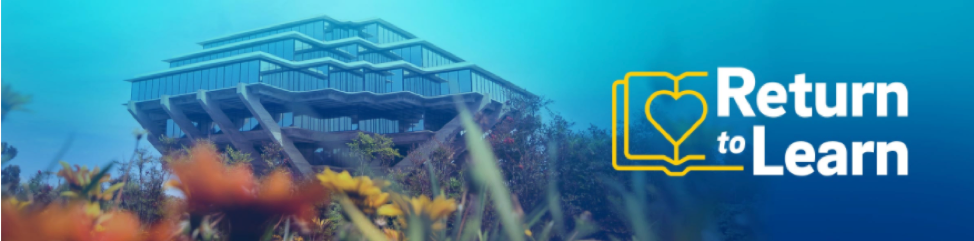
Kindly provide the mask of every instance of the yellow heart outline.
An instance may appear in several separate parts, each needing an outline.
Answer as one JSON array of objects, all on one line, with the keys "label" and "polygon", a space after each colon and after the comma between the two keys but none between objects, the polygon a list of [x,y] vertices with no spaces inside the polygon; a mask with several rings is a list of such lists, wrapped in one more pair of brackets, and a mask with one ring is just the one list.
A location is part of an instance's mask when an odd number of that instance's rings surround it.
[{"label": "yellow heart outline", "polygon": [[[706,101],[700,93],[692,90],[686,90],[675,92],[668,90],[659,90],[650,95],[645,104],[645,113],[647,118],[651,123],[674,147],[674,155],[673,159],[680,159],[678,154],[679,152],[679,147],[689,135],[693,133],[697,128],[706,119],[706,115],[708,111],[708,107]],[[679,140],[674,140],[672,136],[655,121],[650,111],[650,107],[653,100],[660,95],[665,95],[672,96],[674,100],[678,100],[685,95],[690,95],[694,96],[701,101],[703,110],[699,119],[681,136]]]},{"label": "yellow heart outline", "polygon": [[[691,165],[687,166],[681,171],[671,171],[666,166],[658,165],[619,165],[618,161],[620,158],[617,152],[620,148],[619,137],[619,128],[624,129],[621,133],[623,142],[621,146],[625,158],[630,160],[651,161],[665,161],[673,165],[678,166],[687,161],[696,160],[705,160],[705,155],[688,155],[681,158],[678,155],[679,147],[675,146],[674,159],[664,155],[655,154],[651,155],[635,155],[630,153],[629,147],[629,82],[631,77],[666,77],[674,82],[674,92],[679,92],[679,81],[687,77],[704,77],[708,76],[708,72],[684,72],[677,76],[668,72],[658,71],[636,71],[626,73],[624,79],[614,81],[612,85],[612,147],[613,151],[612,158],[612,164],[614,169],[620,171],[662,171],[668,176],[672,176],[681,177],[692,171],[744,171],[743,165]],[[622,113],[622,123],[618,123],[619,106],[618,99],[620,94],[618,88],[622,87],[623,104]],[[680,93],[677,95],[690,94],[692,93]],[[696,97],[703,100],[700,95]],[[672,96],[675,93],[668,93]],[[704,99],[703,103],[706,104]]]}]

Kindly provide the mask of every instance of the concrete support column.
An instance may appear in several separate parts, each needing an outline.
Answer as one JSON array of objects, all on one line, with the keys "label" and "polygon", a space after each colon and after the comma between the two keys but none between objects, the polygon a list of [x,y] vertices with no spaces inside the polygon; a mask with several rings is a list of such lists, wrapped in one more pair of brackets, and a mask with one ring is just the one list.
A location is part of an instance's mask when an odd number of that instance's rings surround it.
[{"label": "concrete support column", "polygon": [[[429,149],[429,146],[437,143],[446,143],[454,138],[462,129],[463,131],[462,121],[459,114],[450,121],[443,125],[444,126],[434,133],[432,140],[426,142],[420,145],[419,149]],[[429,151],[413,151],[407,155],[404,159],[395,165],[394,168],[401,169],[405,169],[413,166],[415,160],[423,160],[428,159]],[[484,109],[486,109],[491,102],[490,98],[486,96],[482,96],[479,100],[466,106],[466,107],[475,117],[478,113],[482,113]]]},{"label": "concrete support column", "polygon": [[180,107],[173,105],[170,100],[170,96],[166,95],[162,95],[160,99],[161,104],[162,108],[179,127],[191,140],[195,142],[196,140],[202,138],[206,138],[201,133],[197,127],[187,118],[183,112]]},{"label": "concrete support column", "polygon": [[246,84],[240,83],[237,87],[237,94],[241,100],[261,126],[273,140],[280,144],[285,153],[291,161],[291,167],[296,172],[307,178],[313,177],[314,172],[311,166],[289,138],[283,135],[280,128],[272,116],[264,107],[260,102],[259,97],[255,96],[248,92]]},{"label": "concrete support column", "polygon": [[[459,115],[458,115],[448,122],[439,130],[434,134],[433,140],[445,143],[449,137],[454,137],[457,133],[463,129],[462,121]],[[477,101],[468,105],[467,108],[470,113],[475,116],[479,113],[482,113],[483,111],[491,102],[490,97],[484,96]]]},{"label": "concrete support column", "polygon": [[158,150],[162,152],[167,149],[159,142],[159,137],[164,135],[165,129],[159,129],[155,124],[154,126],[147,114],[137,108],[135,101],[129,101],[127,104],[127,108],[130,114],[136,119],[146,132],[146,140]]},{"label": "concrete support column", "polygon": [[239,131],[239,127],[233,124],[233,123],[220,108],[220,103],[214,100],[210,100],[204,90],[199,90],[197,93],[197,101],[214,122],[218,125],[223,133],[228,136],[234,148],[244,153],[248,153],[253,158],[255,167],[266,167],[265,163],[261,159],[259,154],[253,147],[253,143],[244,139]]}]

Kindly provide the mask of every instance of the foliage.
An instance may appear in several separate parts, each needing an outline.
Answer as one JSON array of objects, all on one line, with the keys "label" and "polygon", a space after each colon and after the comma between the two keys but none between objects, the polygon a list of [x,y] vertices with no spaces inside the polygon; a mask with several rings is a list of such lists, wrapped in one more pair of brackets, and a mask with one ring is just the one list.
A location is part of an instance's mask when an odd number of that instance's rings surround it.
[{"label": "foliage", "polygon": [[360,157],[367,162],[379,161],[378,165],[387,166],[396,158],[402,157],[398,150],[393,147],[393,143],[391,138],[383,136],[379,134],[368,134],[361,132],[359,132],[357,137],[347,144],[352,152]]},{"label": "foliage", "polygon": [[288,158],[284,155],[284,151],[282,146],[276,142],[265,142],[261,147],[261,158],[271,169],[275,169],[281,167],[285,165],[289,162]]},{"label": "foliage", "polygon": [[0,120],[4,120],[9,112],[14,111],[25,111],[28,110],[23,107],[31,101],[31,95],[25,95],[15,91],[8,85],[2,85],[2,100],[0,100],[0,106],[2,106],[0,113]]},{"label": "foliage", "polygon": [[455,148],[437,141],[413,150],[415,152],[420,151],[430,153],[427,155],[419,155],[430,157],[425,162],[421,163],[421,167],[406,171],[400,170],[393,170],[391,173],[392,179],[396,181],[395,188],[406,194],[413,195],[421,195],[432,196],[441,193],[449,197],[458,198],[462,195],[463,182],[464,178],[463,173],[453,158],[456,154]]},{"label": "foliage", "polygon": [[15,165],[11,165],[3,169],[0,173],[0,183],[2,183],[4,189],[6,190],[19,188],[20,184],[20,170],[19,166]]},{"label": "foliage", "polygon": [[0,145],[2,148],[0,152],[0,163],[6,163],[11,160],[17,156],[18,152],[17,148],[7,144],[6,142],[2,142]]},{"label": "foliage", "polygon": [[137,149],[134,159],[124,163],[119,163],[121,166],[120,171],[121,177],[112,181],[113,184],[120,183],[126,183],[122,189],[119,199],[119,207],[132,212],[144,223],[153,223],[161,219],[165,216],[165,207],[168,199],[163,185],[170,176],[169,172],[163,168],[158,159],[148,155],[148,149]]},{"label": "foliage", "polygon": [[248,164],[254,159],[250,155],[250,153],[246,153],[233,149],[229,144],[226,148],[226,152],[223,156],[223,162],[230,165],[243,164]]},{"label": "foliage", "polygon": [[[9,111],[28,111],[23,107],[30,102],[31,97],[28,95],[24,95],[14,91],[12,89],[9,85],[2,85],[2,100],[0,100],[0,109],[2,109],[2,115],[0,115],[0,121],[4,121]],[[17,149],[6,142],[2,142],[0,145],[0,163],[6,163],[17,156]]]}]

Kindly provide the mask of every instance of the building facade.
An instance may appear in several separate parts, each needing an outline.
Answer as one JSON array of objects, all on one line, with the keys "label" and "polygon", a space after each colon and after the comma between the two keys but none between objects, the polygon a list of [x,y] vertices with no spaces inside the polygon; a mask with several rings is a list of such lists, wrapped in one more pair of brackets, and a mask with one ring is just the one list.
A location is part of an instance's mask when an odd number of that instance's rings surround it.
[{"label": "building facade", "polygon": [[[209,139],[222,149],[231,147],[259,160],[261,147],[269,142],[281,145],[291,168],[302,175],[309,175],[316,167],[341,166],[336,160],[347,148],[346,144],[361,132],[382,134],[391,137],[399,149],[404,150],[433,141],[446,142],[460,133],[457,106],[466,108],[477,114],[483,127],[489,129],[503,114],[504,105],[509,99],[533,95],[492,73],[466,61],[383,20],[341,21],[322,16],[234,34],[201,42],[203,50],[165,60],[171,68],[125,80],[131,83],[131,99],[127,105],[128,110],[149,134],[147,139],[163,154],[171,144],[188,145],[200,139]],[[255,169],[263,162],[255,161]]]}]

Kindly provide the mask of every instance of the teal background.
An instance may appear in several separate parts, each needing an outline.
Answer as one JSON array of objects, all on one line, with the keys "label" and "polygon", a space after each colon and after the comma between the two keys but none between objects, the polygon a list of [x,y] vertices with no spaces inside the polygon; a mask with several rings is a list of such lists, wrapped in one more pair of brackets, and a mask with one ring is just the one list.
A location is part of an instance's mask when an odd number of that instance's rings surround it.
[{"label": "teal background", "polygon": [[[865,118],[797,118],[790,106],[785,117],[774,119],[747,119],[738,116],[724,121],[761,122],[768,126],[768,162],[780,164],[787,144],[804,139],[816,145],[825,141],[900,140],[910,147],[910,177],[868,175],[860,177],[759,177],[766,186],[762,226],[768,240],[890,239],[895,240],[970,239],[974,215],[974,158],[970,158],[972,112],[969,97],[974,85],[970,69],[974,64],[974,3],[966,1],[414,1],[7,1],[3,3],[2,21],[4,25],[2,80],[19,91],[34,96],[28,112],[13,112],[3,124],[3,140],[21,149],[15,163],[24,169],[22,176],[44,169],[71,134],[75,140],[63,159],[74,164],[97,165],[128,157],[135,142],[130,132],[138,126],[122,105],[129,99],[130,85],[122,79],[167,68],[162,59],[202,49],[196,42],[232,33],[325,14],[344,21],[380,17],[537,94],[555,99],[554,109],[585,127],[590,123],[610,128],[611,83],[629,71],[662,70],[673,72],[709,71],[714,82],[718,66],[744,66],[755,72],[758,82],[791,82],[794,74],[807,73],[809,82],[904,82],[910,91],[910,118],[875,118],[873,102],[867,102]],[[700,90],[712,99],[716,88]],[[715,116],[716,101],[711,99],[711,117]]]}]

